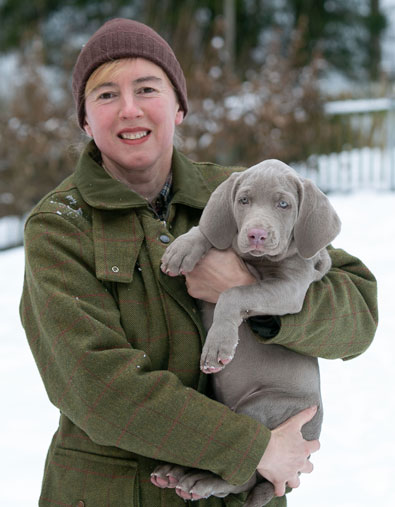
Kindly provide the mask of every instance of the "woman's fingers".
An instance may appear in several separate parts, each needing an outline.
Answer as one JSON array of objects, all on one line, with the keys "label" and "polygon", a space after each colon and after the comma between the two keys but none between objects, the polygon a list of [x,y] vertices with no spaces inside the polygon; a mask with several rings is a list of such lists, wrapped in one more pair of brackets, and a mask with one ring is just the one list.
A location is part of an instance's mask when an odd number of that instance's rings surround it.
[{"label": "woman's fingers", "polygon": [[308,460],[307,459],[306,463],[301,469],[299,473],[311,473],[313,471],[314,467],[312,463]]},{"label": "woman's fingers", "polygon": [[308,447],[310,451],[310,455],[311,454],[318,451],[320,448],[320,442],[317,440],[311,440],[313,441],[308,441]]},{"label": "woman's fingers", "polygon": [[[293,489],[298,488],[300,485],[300,480],[298,475],[292,479],[287,481],[287,486],[288,486]],[[285,494],[285,490],[284,488],[284,493],[282,494]],[[282,496],[281,494],[280,496]]]},{"label": "woman's fingers", "polygon": [[296,427],[300,430],[301,430],[303,426],[313,418],[317,411],[317,406],[313,406],[303,410],[290,418],[279,426],[280,427],[287,424],[296,425]]},{"label": "woman's fingers", "polygon": [[264,454],[257,468],[258,472],[267,479],[274,485],[276,496],[281,496],[285,494],[286,486],[293,488],[297,488],[300,484],[299,474],[303,473],[311,473],[313,469],[313,465],[309,460],[310,455],[319,450],[320,445],[318,440],[308,441],[304,439],[301,431],[303,426],[313,418],[317,411],[317,407],[311,407],[300,412],[287,420],[272,431],[271,438]]},{"label": "woman's fingers", "polygon": [[274,489],[274,496],[279,497],[284,496],[286,491],[286,484],[283,482],[279,483],[273,483]]}]

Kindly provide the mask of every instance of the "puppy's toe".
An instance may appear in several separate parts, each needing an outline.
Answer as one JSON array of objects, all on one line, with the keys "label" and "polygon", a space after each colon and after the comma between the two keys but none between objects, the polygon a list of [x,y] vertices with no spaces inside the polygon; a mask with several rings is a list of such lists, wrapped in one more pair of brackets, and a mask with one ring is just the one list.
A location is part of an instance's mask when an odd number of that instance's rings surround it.
[{"label": "puppy's toe", "polygon": [[175,488],[178,484],[181,478],[185,476],[189,469],[184,467],[179,466],[170,464],[165,464],[157,467],[151,475],[151,482],[156,486],[162,488]]},{"label": "puppy's toe", "polygon": [[188,492],[183,490],[183,489],[178,486],[176,489],[176,492],[178,496],[179,496],[186,501],[189,500],[193,500],[191,501],[203,499],[202,498],[202,497],[192,492]]},{"label": "puppy's toe", "polygon": [[207,374],[216,373],[220,371],[228,364],[232,361],[234,355],[217,349],[217,347],[207,347],[207,349],[203,351],[200,365],[202,372]]},{"label": "puppy's toe", "polygon": [[151,478],[150,479],[152,483],[153,484],[158,487],[163,489],[168,487],[168,480],[167,480],[155,475],[156,474],[151,474]]},{"label": "puppy's toe", "polygon": [[220,498],[224,497],[234,490],[235,486],[229,484],[220,478],[211,474],[207,474],[206,477],[203,477],[199,480],[196,483],[190,491],[190,494],[202,498],[207,498],[213,496]]},{"label": "puppy's toe", "polygon": [[220,372],[225,366],[227,364],[230,362],[230,359],[226,361],[226,363],[220,360],[217,365],[213,366],[206,362],[202,363],[201,366],[201,371],[206,374],[214,374]]}]

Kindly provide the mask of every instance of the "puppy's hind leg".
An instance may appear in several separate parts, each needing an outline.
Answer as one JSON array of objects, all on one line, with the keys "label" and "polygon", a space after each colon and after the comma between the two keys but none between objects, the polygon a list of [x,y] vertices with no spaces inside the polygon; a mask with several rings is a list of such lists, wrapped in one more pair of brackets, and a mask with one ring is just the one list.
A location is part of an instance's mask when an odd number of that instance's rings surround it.
[{"label": "puppy's hind leg", "polygon": [[261,507],[265,506],[273,499],[274,495],[274,488],[271,482],[265,480],[265,481],[259,483],[255,485],[255,487],[251,490],[243,507]]}]

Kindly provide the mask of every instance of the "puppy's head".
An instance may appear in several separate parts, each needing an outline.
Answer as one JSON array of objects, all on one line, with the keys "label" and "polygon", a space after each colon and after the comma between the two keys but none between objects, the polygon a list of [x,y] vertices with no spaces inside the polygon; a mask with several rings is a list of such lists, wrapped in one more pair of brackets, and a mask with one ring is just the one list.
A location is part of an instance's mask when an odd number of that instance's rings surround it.
[{"label": "puppy's head", "polygon": [[235,173],[217,188],[211,197],[201,217],[200,228],[213,246],[219,249],[225,249],[231,246],[244,258],[249,259],[266,256],[278,259],[285,257],[293,240],[301,256],[307,258],[311,257],[330,242],[339,232],[339,221],[337,216],[325,195],[309,180],[304,180],[289,166],[277,160],[266,160],[241,173]]},{"label": "puppy's head", "polygon": [[293,170],[278,160],[267,160],[249,169],[239,178],[237,187],[234,194],[234,214],[238,233],[233,245],[244,258],[255,258],[264,256],[277,258],[282,257],[287,253],[293,234],[293,229],[298,213],[298,179]]}]

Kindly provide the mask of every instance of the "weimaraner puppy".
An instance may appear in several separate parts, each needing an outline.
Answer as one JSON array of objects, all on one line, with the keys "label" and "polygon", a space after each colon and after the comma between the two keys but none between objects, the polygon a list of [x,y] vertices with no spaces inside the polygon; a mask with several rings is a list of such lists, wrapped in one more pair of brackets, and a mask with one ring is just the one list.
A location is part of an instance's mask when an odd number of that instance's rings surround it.
[{"label": "weimaraner puppy", "polygon": [[[318,362],[316,358],[304,356],[278,345],[268,345],[258,340],[244,319],[258,315],[282,315],[299,312],[303,305],[306,292],[311,283],[319,281],[329,270],[331,263],[326,247],[340,232],[340,220],[326,196],[309,180],[301,178],[291,167],[277,160],[266,160],[242,172],[234,173],[214,191],[205,208],[198,226],[176,239],[167,249],[162,260],[162,270],[173,275],[190,272],[211,247],[222,250],[232,248],[243,259],[258,281],[254,285],[235,287],[222,293],[216,305],[202,302],[203,320],[208,332],[201,358],[201,370],[206,373],[214,373],[212,379],[215,398],[237,412],[251,416],[272,429],[308,406],[318,405],[316,416],[301,429],[305,439],[312,440],[319,437],[323,417]],[[179,495],[186,499],[206,498],[211,495],[222,497],[232,493],[249,491],[245,507],[263,507],[273,498],[274,486],[257,473],[244,486],[234,486],[208,471],[188,469],[172,465],[162,465],[153,472],[152,482],[161,487],[177,487]]]}]

